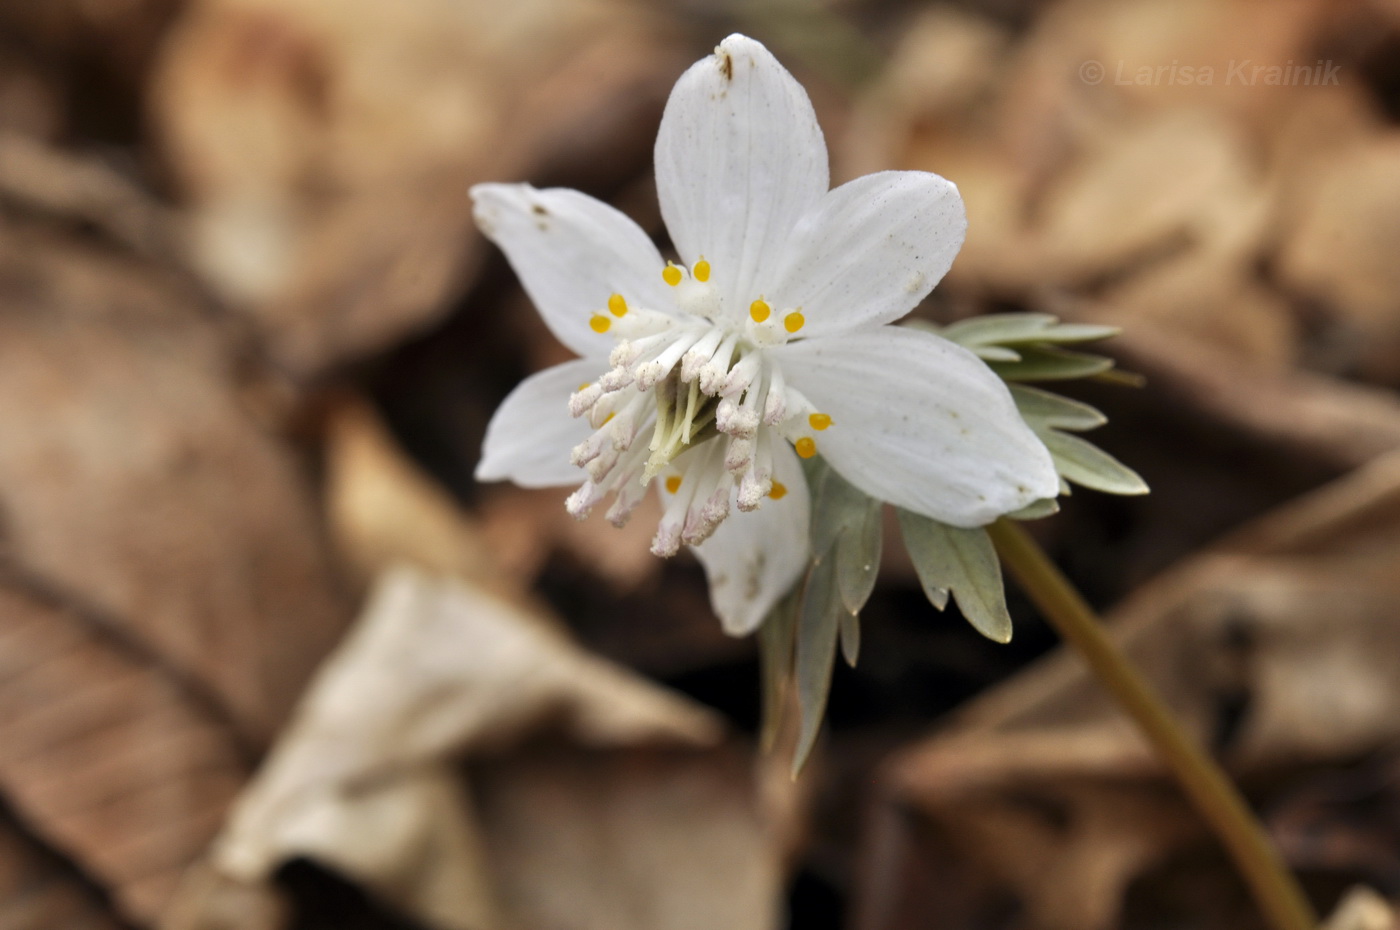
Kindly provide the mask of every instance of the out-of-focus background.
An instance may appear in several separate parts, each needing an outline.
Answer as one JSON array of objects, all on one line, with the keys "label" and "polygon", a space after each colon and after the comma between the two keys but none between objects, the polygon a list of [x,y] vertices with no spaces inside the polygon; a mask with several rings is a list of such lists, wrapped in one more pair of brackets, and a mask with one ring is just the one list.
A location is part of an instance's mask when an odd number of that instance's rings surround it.
[{"label": "out-of-focus background", "polygon": [[1158,765],[1014,590],[1015,642],[999,647],[927,604],[894,542],[866,621],[859,668],[838,668],[825,735],[801,780],[787,777],[787,747],[758,752],[759,679],[754,643],[722,636],[693,559],[654,560],[645,514],[625,530],[567,518],[560,493],[472,483],[490,412],[521,376],[566,357],[469,217],[468,185],[490,179],[576,187],[615,204],[662,237],[649,159],[662,104],[676,76],[732,30],[758,37],[805,83],[818,109],[839,181],[886,167],[937,171],[960,185],[972,230],[952,273],[919,313],[943,323],[979,312],[1032,309],[1124,328],[1104,349],[1148,385],[1071,388],[1113,418],[1096,439],[1152,483],[1152,497],[1116,500],[1081,491],[1035,530],[1185,719],[1237,778],[1324,913],[1362,884],[1380,897],[1350,899],[1337,930],[1385,929],[1383,898],[1400,897],[1400,249],[1400,6],[1392,0],[1005,0],[928,5],[899,0],[640,3],[610,0],[3,0],[0,4],[0,927],[10,930],[421,928],[428,930],[824,930],[1249,930],[1260,925],[1240,882]]}]

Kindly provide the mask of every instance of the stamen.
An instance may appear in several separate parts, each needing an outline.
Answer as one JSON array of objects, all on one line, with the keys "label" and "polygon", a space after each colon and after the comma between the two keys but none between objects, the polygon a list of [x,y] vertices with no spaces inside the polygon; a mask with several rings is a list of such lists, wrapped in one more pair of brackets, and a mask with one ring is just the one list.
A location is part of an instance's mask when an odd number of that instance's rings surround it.
[{"label": "stamen", "polygon": [[788,492],[786,486],[777,481],[773,481],[772,486],[770,490],[769,497],[774,500],[781,500]]},{"label": "stamen", "polygon": [[720,347],[706,365],[701,368],[698,379],[701,390],[710,395],[716,395],[723,380],[728,374],[731,360],[739,338],[738,333],[730,333],[725,338]]},{"label": "stamen", "polygon": [[666,479],[665,484],[666,489],[669,493],[674,494],[678,491],[682,483],[682,477],[678,475],[672,475]]},{"label": "stamen", "polygon": [[686,381],[692,381],[698,376],[700,368],[712,358],[724,337],[724,331],[718,327],[712,327],[683,357],[681,367],[681,380]]},{"label": "stamen", "polygon": [[575,519],[584,520],[592,509],[607,493],[600,488],[592,480],[588,480],[575,491],[566,500],[566,509]]},{"label": "stamen", "polygon": [[577,467],[583,467],[598,457],[604,449],[606,438],[601,431],[597,431],[587,439],[577,445],[571,450],[570,457],[571,464]]},{"label": "stamen", "polygon": [[727,397],[733,397],[747,390],[751,390],[762,373],[763,365],[763,357],[760,353],[750,352],[744,356],[732,367],[720,389],[720,394]]},{"label": "stamen", "polygon": [[734,474],[741,474],[747,470],[753,459],[754,443],[750,438],[732,438],[729,442],[724,463],[725,469]]},{"label": "stamen", "polygon": [[789,313],[785,316],[783,322],[785,330],[789,333],[795,333],[802,328],[805,323],[805,318],[799,309]]},{"label": "stamen", "polygon": [[711,270],[709,262],[702,256],[694,265],[692,271],[693,277],[699,282],[704,283],[709,280]]},{"label": "stamen", "polygon": [[795,444],[795,450],[799,456],[805,459],[810,459],[816,454],[817,450],[815,440],[810,437],[802,437],[797,440]]},{"label": "stamen", "polygon": [[832,425],[832,419],[828,414],[820,413],[811,413],[808,418],[809,424],[813,430],[822,431],[828,428]]},{"label": "stamen", "polygon": [[659,380],[666,377],[697,340],[697,332],[684,332],[673,341],[655,358],[634,368],[633,372],[638,388],[643,391],[648,390]]},{"label": "stamen", "polygon": [[616,368],[630,368],[637,360],[659,348],[669,344],[673,336],[668,332],[661,332],[633,340],[624,339],[615,346],[609,356],[609,364]]},{"label": "stamen", "polygon": [[600,435],[603,435],[606,446],[597,457],[588,462],[584,467],[590,479],[607,489],[604,483],[613,472],[621,457],[621,451],[608,442],[605,434],[600,429]]},{"label": "stamen", "polygon": [[690,508],[683,529],[682,539],[686,544],[694,546],[699,545],[709,538],[728,515],[730,507],[730,487],[722,483],[713,491],[700,508]]},{"label": "stamen", "polygon": [[761,422],[757,412],[752,409],[756,405],[749,402],[750,393],[742,404],[736,402],[731,398],[723,398],[717,407],[716,426],[719,431],[737,438],[752,438]]},{"label": "stamen", "polygon": [[771,306],[761,297],[752,302],[749,310],[751,319],[757,323],[762,323],[766,321],[771,314]]},{"label": "stamen", "polygon": [[627,303],[621,294],[615,293],[610,296],[608,303],[608,308],[613,315],[620,318],[626,315],[628,311]]},{"label": "stamen", "polygon": [[624,526],[637,506],[645,498],[645,486],[635,482],[622,482],[617,489],[617,495],[613,504],[606,513],[606,518],[615,526],[620,528]]},{"label": "stamen", "polygon": [[668,262],[667,267],[662,271],[662,276],[665,283],[673,287],[678,286],[682,280],[682,272],[680,268],[674,264]]},{"label": "stamen", "polygon": [[571,415],[576,418],[581,416],[592,408],[605,392],[604,387],[598,383],[582,388],[570,397],[568,409]]},{"label": "stamen", "polygon": [[770,494],[773,485],[772,476],[772,438],[770,433],[758,437],[754,445],[755,452],[740,482],[737,498],[738,508],[742,511],[749,512],[759,508],[764,497]]},{"label": "stamen", "polygon": [[610,370],[600,377],[598,384],[605,392],[612,392],[620,390],[631,384],[634,379],[633,374],[625,368],[618,367]]},{"label": "stamen", "polygon": [[689,445],[692,440],[692,433],[699,402],[699,394],[697,382],[691,381],[689,385],[687,400],[686,413],[683,421],[682,440],[683,445]]},{"label": "stamen", "polygon": [[774,366],[770,371],[770,379],[763,409],[763,423],[770,426],[776,425],[785,419],[787,410],[785,381],[780,368]]},{"label": "stamen", "polygon": [[611,320],[600,314],[594,314],[589,321],[590,328],[595,332],[601,334],[608,332],[611,326]]}]

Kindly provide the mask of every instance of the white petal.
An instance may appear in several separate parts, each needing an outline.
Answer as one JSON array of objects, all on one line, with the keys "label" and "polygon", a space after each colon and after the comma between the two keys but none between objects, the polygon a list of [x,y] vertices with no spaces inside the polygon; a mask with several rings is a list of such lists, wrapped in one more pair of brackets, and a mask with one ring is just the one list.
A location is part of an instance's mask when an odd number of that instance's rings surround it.
[{"label": "white petal", "polygon": [[582,483],[586,475],[570,463],[570,450],[593,432],[586,418],[572,418],[567,409],[570,394],[608,368],[606,359],[593,358],[570,361],[534,374],[519,384],[498,407],[487,428],[482,457],[475,472],[476,481],[509,480],[524,487],[550,487]]},{"label": "white petal", "polygon": [[766,499],[757,510],[744,512],[735,507],[711,537],[693,550],[704,567],[709,580],[712,606],[729,635],[742,636],[752,632],[806,569],[809,552],[808,536],[810,513],[809,494],[800,464],[790,447],[780,441],[774,448],[774,478],[785,486],[788,493],[779,500]]},{"label": "white petal", "polygon": [[521,283],[550,329],[565,345],[580,355],[604,355],[614,342],[611,336],[594,332],[588,323],[593,315],[604,311],[611,295],[618,292],[631,304],[664,311],[674,303],[660,275],[666,264],[650,238],[636,223],[615,208],[577,191],[561,188],[538,190],[526,184],[478,184],[471,189],[476,222],[486,236],[502,248]]},{"label": "white petal", "polygon": [[801,334],[810,337],[898,319],[914,308],[946,274],[963,242],[967,226],[965,210],[956,186],[938,175],[913,171],[891,171],[868,175],[834,189],[792,230],[788,262],[768,295],[786,307],[802,306],[806,322]]},{"label": "white petal", "polygon": [[740,35],[730,35],[710,56],[691,67],[678,81],[666,105],[655,148],[656,180],[663,218],[680,255],[690,264],[703,254],[710,263],[713,282],[730,307],[744,312],[775,273],[793,226],[821,200],[829,184],[826,146],[807,93],[760,43]]},{"label": "white petal", "polygon": [[814,434],[818,451],[842,476],[869,495],[948,524],[966,527],[984,525],[1035,500],[1057,496],[1059,483],[1049,452],[1023,421],[1005,384],[970,351],[932,334],[906,328],[886,327],[803,341],[770,350],[789,382],[832,419],[832,426]]}]

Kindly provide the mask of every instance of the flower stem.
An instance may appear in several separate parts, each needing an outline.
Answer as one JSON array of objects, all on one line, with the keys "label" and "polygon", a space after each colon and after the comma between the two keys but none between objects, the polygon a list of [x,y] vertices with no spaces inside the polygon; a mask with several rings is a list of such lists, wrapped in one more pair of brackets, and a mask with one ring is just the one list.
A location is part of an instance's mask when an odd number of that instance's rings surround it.
[{"label": "flower stem", "polygon": [[1295,878],[1291,875],[1244,800],[1219,767],[1180,726],[1174,716],[1104,632],[1094,612],[1021,525],[1004,519],[986,528],[1004,564],[1063,639],[1082,655],[1095,675],[1133,719],[1175,775],[1181,787],[1231,855],[1273,930],[1314,930],[1319,922]]}]

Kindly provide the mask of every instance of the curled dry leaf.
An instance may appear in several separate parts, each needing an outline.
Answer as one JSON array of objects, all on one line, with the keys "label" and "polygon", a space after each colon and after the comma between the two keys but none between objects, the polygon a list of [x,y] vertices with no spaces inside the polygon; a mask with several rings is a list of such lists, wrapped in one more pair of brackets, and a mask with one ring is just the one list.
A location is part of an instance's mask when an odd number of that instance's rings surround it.
[{"label": "curled dry leaf", "polygon": [[487,545],[476,522],[458,507],[446,491],[425,475],[400,449],[369,405],[362,400],[347,399],[332,409],[327,424],[327,462],[326,510],[337,549],[366,589],[384,570],[404,561],[438,574],[465,579],[504,591],[520,590],[519,578],[501,576],[499,555]]},{"label": "curled dry leaf", "polygon": [[[1213,746],[1244,785],[1321,764],[1336,766],[1393,744],[1400,736],[1400,685],[1393,674],[1398,635],[1392,609],[1400,590],[1393,568],[1400,556],[1400,454],[1392,454],[1315,493],[1266,516],[1138,591],[1108,619],[1115,638],[1199,739]],[[961,897],[960,906],[1008,892],[1020,901],[1035,928],[1096,928],[1115,924],[1125,889],[1189,842],[1201,842],[1202,829],[1149,750],[1072,654],[1060,653],[969,705],[951,730],[899,755],[887,770],[886,803],[913,806],[924,824],[896,826],[886,817],[881,848],[904,851],[872,866],[872,873],[897,874],[910,867],[911,836],[926,831],[994,876],[990,886]],[[915,871],[906,882],[871,883],[864,902],[874,928],[900,924],[875,918],[921,902],[917,883],[938,879]]]},{"label": "curled dry leaf", "polygon": [[1350,890],[1323,926],[1322,930],[1396,930],[1400,925],[1400,917],[1393,905],[1371,888],[1360,886]]},{"label": "curled dry leaf", "polygon": [[486,0],[410,0],[388,4],[367,0],[193,0],[166,44],[153,89],[156,126],[186,198],[195,263],[222,297],[253,317],[279,361],[304,374],[382,348],[445,313],[464,273],[479,255],[479,238],[472,229],[467,189],[474,180],[525,175],[562,136],[615,125],[619,115],[654,106],[651,79],[672,66],[636,8],[608,0],[533,0],[504,9]]},{"label": "curled dry leaf", "polygon": [[[763,928],[773,926],[781,879],[776,834],[770,835],[756,803],[754,779],[741,754],[719,745],[723,729],[711,713],[580,650],[541,617],[471,586],[402,567],[383,574],[358,628],[318,675],[293,723],[238,807],[212,854],[211,868],[246,887],[260,886],[286,859],[304,855],[330,864],[428,925],[462,930],[516,926],[659,928],[717,926]],[[196,900],[181,899],[182,928],[208,927]]]}]

